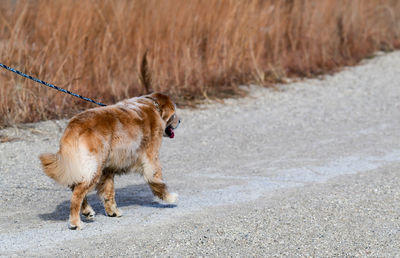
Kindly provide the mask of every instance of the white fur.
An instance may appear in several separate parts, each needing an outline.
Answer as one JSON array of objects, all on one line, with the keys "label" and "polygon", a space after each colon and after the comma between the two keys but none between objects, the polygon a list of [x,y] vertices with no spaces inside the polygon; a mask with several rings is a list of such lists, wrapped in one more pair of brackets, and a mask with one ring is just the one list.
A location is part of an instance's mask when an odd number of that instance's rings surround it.
[{"label": "white fur", "polygon": [[120,135],[121,142],[117,145],[109,155],[106,163],[105,167],[118,168],[116,169],[123,168],[128,168],[132,166],[132,164],[136,162],[137,156],[137,151],[140,145],[142,138],[142,133],[133,141],[124,141],[129,137],[124,135]]},{"label": "white fur", "polygon": [[141,108],[148,104],[141,103],[137,101],[140,100],[148,100],[139,97],[135,97],[130,99],[122,101],[123,102],[119,102],[115,105],[119,105],[124,106],[139,113],[143,111],[142,110]]},{"label": "white fur", "polygon": [[176,193],[169,193],[164,200],[167,203],[173,203],[177,202],[178,198],[178,194]]},{"label": "white fur", "polygon": [[142,170],[143,176],[147,182],[154,181],[153,177],[155,172],[153,167],[146,156],[145,155],[142,159]]},{"label": "white fur", "polygon": [[61,163],[60,169],[62,169],[61,173],[58,174],[59,176],[58,180],[61,184],[66,185],[71,185],[75,183],[82,182],[90,182],[96,173],[98,166],[97,161],[95,156],[90,154],[86,147],[81,144],[78,149],[78,152],[63,153],[62,157],[58,156]]},{"label": "white fur", "polygon": [[141,106],[143,106],[143,104],[137,103],[127,103],[126,106],[130,109],[135,110],[137,112],[141,112]]},{"label": "white fur", "polygon": [[[79,172],[82,177],[82,181],[86,182],[90,182],[92,178],[93,178],[97,171],[98,164],[97,163],[96,157],[94,155],[90,154],[86,146],[83,146],[82,143],[79,147],[79,151],[78,151],[80,159],[80,167]],[[70,172],[74,173],[73,171]]]}]

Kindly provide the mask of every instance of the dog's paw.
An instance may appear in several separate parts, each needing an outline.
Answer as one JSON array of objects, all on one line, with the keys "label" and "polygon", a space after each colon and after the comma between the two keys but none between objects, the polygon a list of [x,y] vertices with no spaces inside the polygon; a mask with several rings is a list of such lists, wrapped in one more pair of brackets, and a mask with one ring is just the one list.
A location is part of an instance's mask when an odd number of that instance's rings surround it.
[{"label": "dog's paw", "polygon": [[69,229],[74,230],[81,230],[82,228],[82,227],[81,223],[75,223],[77,224],[71,223],[69,225]]},{"label": "dog's paw", "polygon": [[176,203],[178,199],[178,194],[176,193],[168,193],[166,197],[164,199],[165,202],[168,203]]},{"label": "dog's paw", "polygon": [[82,213],[82,215],[84,215],[87,219],[92,220],[94,219],[96,213],[92,210],[86,213]]},{"label": "dog's paw", "polygon": [[107,216],[112,217],[120,217],[122,216],[122,212],[118,209],[116,208],[111,211],[106,211]]}]

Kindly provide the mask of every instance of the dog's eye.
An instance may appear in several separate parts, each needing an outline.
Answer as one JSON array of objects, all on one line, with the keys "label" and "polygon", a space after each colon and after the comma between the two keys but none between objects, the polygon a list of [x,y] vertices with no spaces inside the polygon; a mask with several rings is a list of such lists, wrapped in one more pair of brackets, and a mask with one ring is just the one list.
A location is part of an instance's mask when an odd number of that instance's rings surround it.
[{"label": "dog's eye", "polygon": [[174,119],[176,115],[174,114],[173,114],[168,121],[168,122],[172,122]]}]

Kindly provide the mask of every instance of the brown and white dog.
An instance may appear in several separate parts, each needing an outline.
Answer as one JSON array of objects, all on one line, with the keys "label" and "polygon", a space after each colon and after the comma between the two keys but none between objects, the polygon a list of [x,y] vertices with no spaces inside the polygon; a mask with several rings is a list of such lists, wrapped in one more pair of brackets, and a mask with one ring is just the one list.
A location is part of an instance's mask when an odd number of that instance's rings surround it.
[{"label": "brown and white dog", "polygon": [[113,105],[86,110],[71,119],[60,141],[60,150],[55,154],[43,154],[39,156],[45,173],[60,184],[70,187],[73,191],[71,200],[70,213],[70,229],[81,229],[80,210],[87,218],[94,218],[95,212],[87,201],[86,196],[90,190],[96,189],[103,203],[108,216],[122,216],[115,203],[114,176],[132,172],[140,173],[148,183],[154,195],[169,203],[174,203],[177,199],[177,194],[169,193],[165,184],[162,179],[162,171],[159,159],[159,151],[163,136],[174,138],[174,130],[181,121],[176,114],[176,107],[169,97],[158,92],[125,100]]}]

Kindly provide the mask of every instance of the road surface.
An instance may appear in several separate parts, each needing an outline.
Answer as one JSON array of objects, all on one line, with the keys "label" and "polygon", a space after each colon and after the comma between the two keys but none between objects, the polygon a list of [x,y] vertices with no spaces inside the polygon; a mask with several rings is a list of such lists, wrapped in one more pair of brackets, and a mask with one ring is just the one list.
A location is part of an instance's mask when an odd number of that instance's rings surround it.
[{"label": "road surface", "polygon": [[0,130],[0,159],[0,256],[88,256],[281,256],[400,256],[400,52],[393,52],[369,60],[331,76],[281,85],[273,89],[248,87],[249,94],[246,98],[225,100],[224,104],[215,103],[207,104],[196,110],[179,110],[183,122],[174,139],[165,138],[161,151],[165,179],[171,191],[179,193],[179,201],[176,206],[163,204],[155,199],[141,177],[135,174],[118,177],[116,181],[117,202],[124,215],[119,218],[106,217],[102,206],[94,193],[88,197],[97,214],[93,222],[84,220],[82,231],[72,231],[67,228],[70,192],[44,175],[39,166],[38,153],[56,151],[66,121],[49,121]]}]

